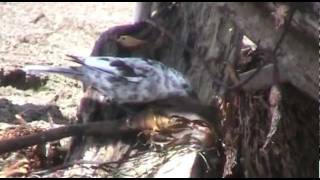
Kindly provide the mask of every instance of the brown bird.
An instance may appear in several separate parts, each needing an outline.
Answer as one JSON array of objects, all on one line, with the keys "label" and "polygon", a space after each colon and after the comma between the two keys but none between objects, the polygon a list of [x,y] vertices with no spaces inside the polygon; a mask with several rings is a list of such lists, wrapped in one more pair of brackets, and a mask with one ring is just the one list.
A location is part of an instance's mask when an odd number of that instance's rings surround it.
[{"label": "brown bird", "polygon": [[[126,104],[126,108],[136,112],[132,114],[138,114],[142,111],[147,110],[147,115],[151,111],[154,115],[167,118],[180,117],[186,119],[195,120],[199,120],[211,124],[213,129],[217,136],[221,137],[221,129],[220,120],[222,117],[220,110],[214,106],[202,104],[196,97],[172,97],[163,99],[139,105],[137,104],[132,105]],[[168,123],[165,121],[161,120],[162,123]],[[147,121],[146,123],[150,125]]]},{"label": "brown bird", "polygon": [[221,117],[220,111],[216,107],[209,105],[204,105],[199,101],[194,98],[184,97],[176,97],[174,98],[170,98],[163,100],[159,100],[146,104],[145,107],[141,107],[143,110],[132,117],[130,123],[132,128],[142,130],[142,134],[147,136],[151,144],[164,146],[168,146],[182,144],[190,144],[199,145],[202,147],[212,147],[218,145],[222,137],[220,121]]},{"label": "brown bird", "polygon": [[138,49],[147,44],[147,41],[142,40],[131,36],[129,35],[123,35],[119,37],[116,41],[118,44],[125,48],[129,50],[133,50]]}]

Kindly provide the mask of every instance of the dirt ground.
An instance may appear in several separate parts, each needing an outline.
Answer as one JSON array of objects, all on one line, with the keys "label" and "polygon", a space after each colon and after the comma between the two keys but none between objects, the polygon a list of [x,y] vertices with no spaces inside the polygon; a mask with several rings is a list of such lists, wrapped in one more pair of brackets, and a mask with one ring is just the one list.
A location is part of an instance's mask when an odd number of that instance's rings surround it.
[{"label": "dirt ground", "polygon": [[[94,44],[100,33],[113,26],[132,22],[135,2],[126,3],[122,2],[97,2],[93,3],[75,2],[36,2],[31,3],[25,2],[14,3],[10,2],[0,2],[0,68],[22,67],[27,64],[66,65],[73,64],[65,60],[65,54],[86,55],[90,54]],[[37,105],[43,105],[50,101],[57,93],[60,97],[56,103],[59,107],[63,115],[68,118],[74,117],[79,99],[82,95],[82,83],[57,75],[49,75],[49,80],[45,86],[37,90],[20,90],[10,86],[6,87],[0,87],[0,99],[7,98],[11,105],[22,105],[27,103],[31,103]],[[2,122],[7,110],[5,106],[0,104],[0,122]]]}]

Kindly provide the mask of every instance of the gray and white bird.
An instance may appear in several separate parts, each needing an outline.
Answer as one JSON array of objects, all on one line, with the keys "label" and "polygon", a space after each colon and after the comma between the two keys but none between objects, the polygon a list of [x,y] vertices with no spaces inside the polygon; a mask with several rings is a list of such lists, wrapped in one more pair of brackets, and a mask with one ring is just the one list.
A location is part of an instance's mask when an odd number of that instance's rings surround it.
[{"label": "gray and white bird", "polygon": [[71,61],[76,62],[82,66],[60,67],[56,67],[36,65],[30,65],[23,68],[23,69],[27,74],[50,73],[54,73],[61,74],[74,79],[82,81],[85,84],[94,88],[105,96],[110,98],[112,102],[119,104],[128,104],[144,103],[167,98],[173,97],[190,96],[194,95],[191,84],[181,73],[174,69],[166,66],[161,62],[148,59],[136,58],[125,58],[105,56],[97,57],[92,56],[86,57],[68,55],[66,56],[71,57]]}]

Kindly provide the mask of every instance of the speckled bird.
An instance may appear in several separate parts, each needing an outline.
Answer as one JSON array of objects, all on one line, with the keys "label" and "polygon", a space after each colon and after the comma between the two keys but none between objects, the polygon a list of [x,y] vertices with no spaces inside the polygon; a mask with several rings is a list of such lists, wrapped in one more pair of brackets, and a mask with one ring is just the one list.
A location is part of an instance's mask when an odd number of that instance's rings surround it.
[{"label": "speckled bird", "polygon": [[98,57],[91,56],[85,57],[67,55],[72,61],[81,65],[82,66],[60,67],[56,67],[36,65],[30,65],[23,68],[24,71],[30,74],[47,73],[54,73],[61,74],[74,79],[79,80],[88,85],[94,88],[117,104],[130,104],[151,102],[156,100],[180,96],[191,96],[195,95],[193,91],[190,83],[181,73],[174,69],[166,66],[161,62],[148,59],[136,58],[131,57],[125,58],[104,56]]}]

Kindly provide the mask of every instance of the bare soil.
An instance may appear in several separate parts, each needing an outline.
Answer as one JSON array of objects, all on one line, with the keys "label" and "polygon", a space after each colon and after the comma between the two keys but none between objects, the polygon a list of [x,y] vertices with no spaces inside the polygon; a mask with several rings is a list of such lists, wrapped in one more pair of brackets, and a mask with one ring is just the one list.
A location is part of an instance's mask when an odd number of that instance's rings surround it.
[{"label": "bare soil", "polygon": [[[16,3],[10,2],[0,2],[0,68],[20,68],[27,64],[60,65],[73,65],[66,60],[65,54],[86,55],[90,54],[96,40],[102,32],[113,26],[132,22],[133,17],[134,3],[116,2],[79,2],[20,2]],[[0,122],[9,117],[10,113],[20,113],[26,109],[21,108],[11,109],[13,107],[30,103],[36,105],[45,105],[57,95],[60,95],[56,103],[65,118],[69,119],[75,116],[77,105],[82,94],[82,83],[69,79],[59,75],[49,75],[49,79],[46,85],[37,90],[20,90],[10,86],[4,87],[0,87],[0,99],[7,99],[10,101],[0,104]]]}]

